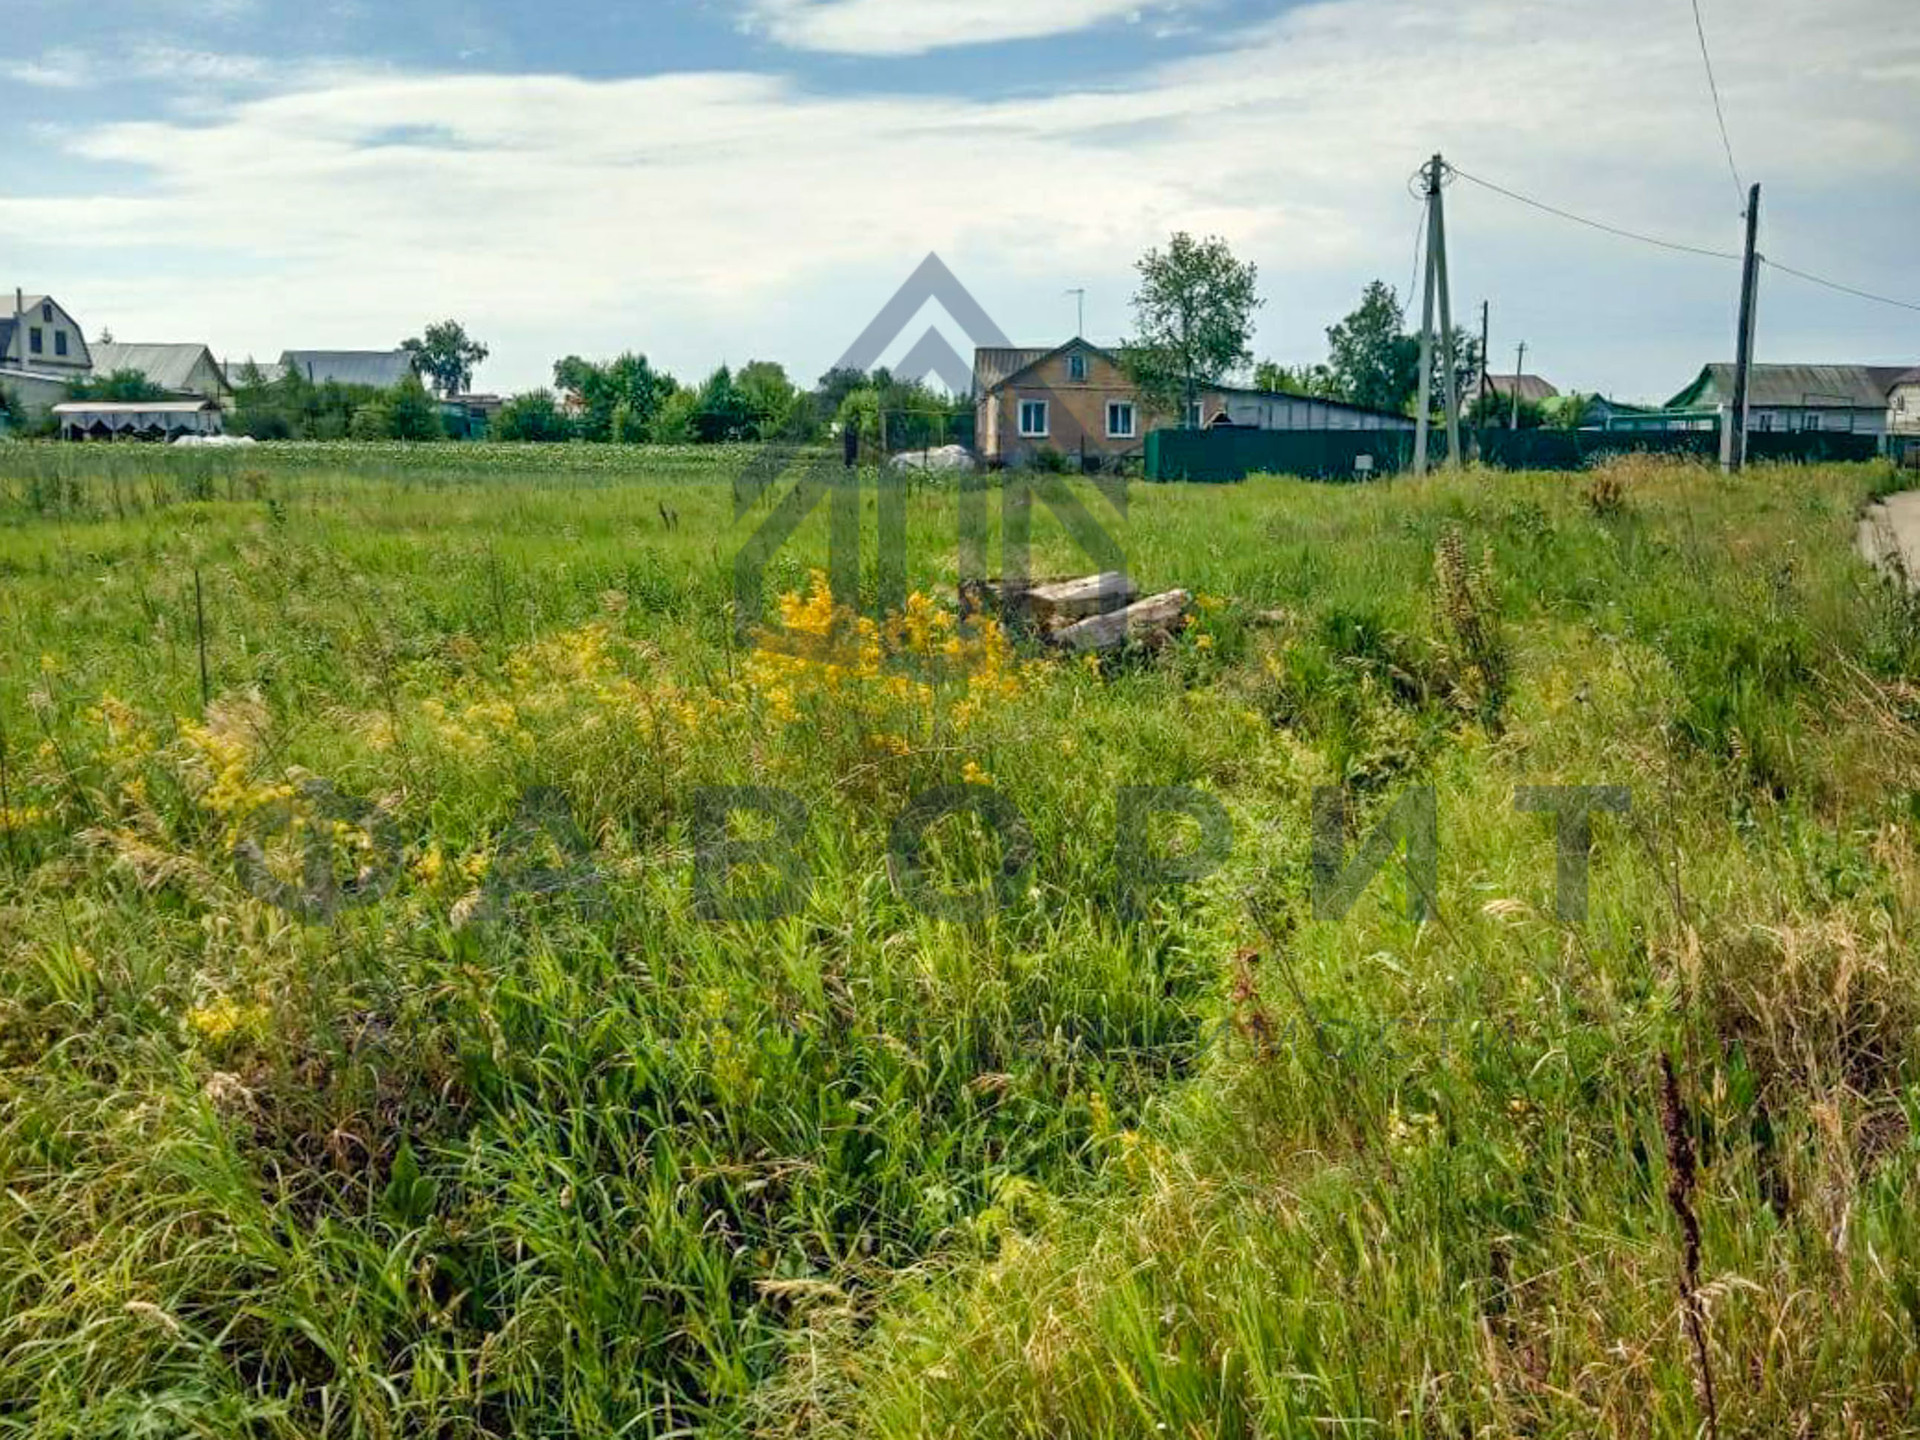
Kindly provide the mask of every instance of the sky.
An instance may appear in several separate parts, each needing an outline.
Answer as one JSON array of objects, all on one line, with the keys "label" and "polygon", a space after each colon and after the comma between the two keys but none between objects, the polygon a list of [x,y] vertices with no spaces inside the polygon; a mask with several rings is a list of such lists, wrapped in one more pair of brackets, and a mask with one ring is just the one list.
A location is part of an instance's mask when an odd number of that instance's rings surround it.
[{"label": "sky", "polygon": [[[1256,358],[1295,364],[1325,357],[1325,333],[1375,277],[1408,294],[1421,212],[1408,181],[1436,151],[1462,173],[1617,226],[1716,251],[1741,247],[1742,182],[1763,184],[1761,247],[1771,260],[1920,305],[1920,32],[1912,0],[1699,0],[1733,152],[1723,149],[1690,0],[649,0],[645,3],[365,0],[0,0],[0,285],[55,295],[88,331],[136,342],[197,341],[234,360],[297,348],[386,348],[450,315],[493,348],[476,388],[511,392],[548,382],[555,358],[638,350],[685,379],[755,359],[778,359],[804,384],[835,363],[928,253],[936,253],[1014,343],[1052,345],[1072,336],[1083,287],[1088,338],[1111,343],[1127,334],[1136,258],[1177,230],[1222,236],[1260,271]],[[1488,304],[1495,370],[1510,370],[1523,340],[1529,369],[1566,389],[1661,401],[1733,349],[1740,266],[1585,229],[1459,178],[1445,192],[1454,315],[1472,329]],[[1827,291],[1770,269],[1762,282],[1758,359],[1920,365],[1920,313]],[[965,330],[931,306],[888,353],[896,360],[933,324],[966,354]]]}]

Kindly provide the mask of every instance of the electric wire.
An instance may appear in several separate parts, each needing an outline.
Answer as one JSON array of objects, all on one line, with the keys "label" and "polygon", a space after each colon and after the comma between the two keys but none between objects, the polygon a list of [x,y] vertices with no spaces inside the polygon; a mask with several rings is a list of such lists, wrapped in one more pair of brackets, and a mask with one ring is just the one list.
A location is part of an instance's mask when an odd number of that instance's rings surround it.
[{"label": "electric wire", "polygon": [[1744,215],[1748,194],[1736,163],[1701,13],[1700,0],[1692,0],[1693,15],[1714,109],[1730,172],[1736,188],[1737,201]]}]

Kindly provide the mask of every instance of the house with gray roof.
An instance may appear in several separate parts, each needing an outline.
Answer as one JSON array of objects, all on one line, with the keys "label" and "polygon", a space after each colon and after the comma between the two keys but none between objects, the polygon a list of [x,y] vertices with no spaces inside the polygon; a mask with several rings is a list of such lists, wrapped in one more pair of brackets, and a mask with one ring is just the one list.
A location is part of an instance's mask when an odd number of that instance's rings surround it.
[{"label": "house with gray roof", "polygon": [[1511,403],[1516,393],[1522,404],[1540,404],[1559,397],[1561,392],[1551,383],[1542,377],[1531,373],[1502,375],[1489,373],[1475,379],[1469,384],[1461,402],[1464,407],[1470,409],[1478,402],[1482,393],[1490,393],[1503,403]]},{"label": "house with gray roof", "polygon": [[[1915,372],[1912,366],[1827,365],[1823,364],[1754,364],[1750,371],[1748,409],[1750,431],[1828,431],[1878,435],[1887,434],[1897,416],[1893,408],[1896,387],[1904,392]],[[1667,403],[1668,411],[1710,411],[1733,404],[1735,365],[1728,363],[1707,365],[1693,383]]]},{"label": "house with gray roof", "polygon": [[1903,373],[1895,379],[1889,389],[1888,426],[1890,432],[1897,435],[1920,435],[1920,366]]},{"label": "house with gray roof", "polygon": [[49,295],[32,295],[16,290],[0,301],[0,388],[15,399],[27,416],[44,415],[54,405],[66,399],[69,385],[90,373],[91,354],[80,325]]},{"label": "house with gray roof", "polygon": [[274,384],[288,373],[285,365],[278,362],[258,362],[251,357],[243,361],[227,361],[223,363],[224,378],[229,386],[235,390],[255,384]]},{"label": "house with gray roof", "polygon": [[150,382],[173,395],[196,396],[223,404],[231,397],[232,387],[208,346],[197,344],[129,344],[101,341],[92,346],[95,376],[106,376],[125,371],[135,371],[145,376]]},{"label": "house with gray roof", "polygon": [[390,389],[416,374],[413,355],[403,349],[388,351],[287,350],[279,359],[282,366],[314,384],[333,383],[382,389]]}]

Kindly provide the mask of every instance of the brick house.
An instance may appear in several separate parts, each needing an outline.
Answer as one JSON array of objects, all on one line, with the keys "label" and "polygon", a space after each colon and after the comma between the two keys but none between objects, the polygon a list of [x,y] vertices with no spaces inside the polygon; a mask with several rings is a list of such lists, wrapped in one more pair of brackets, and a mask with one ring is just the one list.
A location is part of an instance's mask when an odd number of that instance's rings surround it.
[{"label": "brick house", "polygon": [[[975,352],[976,449],[989,466],[1024,466],[1049,449],[1074,460],[1113,462],[1143,456],[1149,430],[1179,426],[1179,416],[1152,413],[1133,390],[1116,356],[1080,338],[1054,349],[988,348]],[[1329,399],[1211,384],[1199,388],[1189,426],[1196,429],[1228,428],[1297,431],[1413,429],[1415,423],[1407,416],[1383,413]]]}]

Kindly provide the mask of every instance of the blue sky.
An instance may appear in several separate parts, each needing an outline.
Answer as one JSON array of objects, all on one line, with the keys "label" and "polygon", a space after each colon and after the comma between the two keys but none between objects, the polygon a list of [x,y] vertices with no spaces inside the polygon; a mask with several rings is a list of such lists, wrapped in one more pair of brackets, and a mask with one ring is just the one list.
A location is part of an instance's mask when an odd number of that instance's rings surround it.
[{"label": "blue sky", "polygon": [[[441,315],[457,315],[495,348],[480,383],[505,390],[541,383],[558,355],[640,349],[681,374],[771,357],[807,381],[833,361],[927,251],[938,251],[1010,337],[1033,344],[1066,338],[1084,285],[1092,339],[1124,334],[1133,257],[1177,228],[1224,235],[1262,270],[1261,358],[1309,360],[1370,278],[1407,288],[1418,213],[1405,180],[1436,149],[1468,172],[1615,223],[1714,248],[1737,248],[1741,226],[1686,0],[1323,0],[1309,5],[1247,0],[659,0],[643,5],[475,0],[458,8],[368,0],[0,0],[10,39],[0,66],[0,247],[15,271],[0,282],[58,295],[87,328],[130,340],[200,340],[233,357],[299,347],[391,345]],[[1909,0],[1702,0],[1740,170],[1766,186],[1762,247],[1782,262],[1920,302],[1920,35]],[[1473,323],[1489,301],[1497,367],[1526,339],[1529,366],[1565,387],[1660,399],[1731,349],[1737,266],[1652,249],[1573,227],[1462,182],[1448,191],[1456,312]],[[1920,314],[1850,299],[1769,272],[1762,304],[1761,359],[1920,363]]]}]

